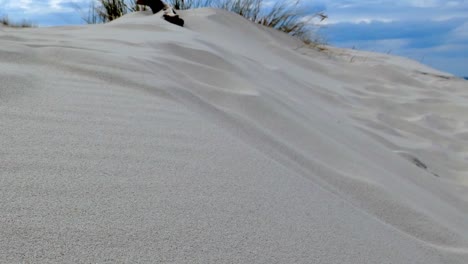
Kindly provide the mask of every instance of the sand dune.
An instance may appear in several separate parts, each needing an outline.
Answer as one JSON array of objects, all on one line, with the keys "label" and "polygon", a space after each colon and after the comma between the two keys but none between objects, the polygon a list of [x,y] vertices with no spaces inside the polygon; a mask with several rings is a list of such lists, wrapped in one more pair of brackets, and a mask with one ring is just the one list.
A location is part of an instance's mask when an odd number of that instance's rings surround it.
[{"label": "sand dune", "polygon": [[465,263],[468,257],[468,82],[406,59],[387,55],[326,47],[325,51],[317,51],[286,35],[254,24],[234,14],[210,8],[181,12],[186,28],[177,27],[148,12],[132,13],[106,25],[22,29],[0,28],[0,261],[6,263]]}]

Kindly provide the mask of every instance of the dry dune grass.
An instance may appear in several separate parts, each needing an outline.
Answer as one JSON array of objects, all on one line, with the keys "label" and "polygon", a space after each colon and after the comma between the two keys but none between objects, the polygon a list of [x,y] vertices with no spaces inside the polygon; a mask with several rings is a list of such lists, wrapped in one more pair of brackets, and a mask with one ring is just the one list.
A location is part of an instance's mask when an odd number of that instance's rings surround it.
[{"label": "dry dune grass", "polygon": [[[255,23],[270,27],[297,37],[307,43],[317,42],[317,38],[313,33],[314,26],[318,23],[327,19],[327,14],[320,12],[310,14],[301,9],[302,0],[289,1],[285,0],[278,1],[272,6],[270,2],[262,0],[168,0],[167,2],[176,9],[183,10],[198,8],[209,7],[224,9],[238,14]],[[136,0],[100,0],[91,4],[87,16],[84,18],[87,23],[105,23],[116,19],[130,12],[142,10],[144,7],[136,4]]]},{"label": "dry dune grass", "polygon": [[0,25],[1,25],[14,28],[24,28],[35,27],[35,26],[32,22],[25,20],[23,20],[19,22],[11,21],[8,16],[5,16],[0,19]]}]

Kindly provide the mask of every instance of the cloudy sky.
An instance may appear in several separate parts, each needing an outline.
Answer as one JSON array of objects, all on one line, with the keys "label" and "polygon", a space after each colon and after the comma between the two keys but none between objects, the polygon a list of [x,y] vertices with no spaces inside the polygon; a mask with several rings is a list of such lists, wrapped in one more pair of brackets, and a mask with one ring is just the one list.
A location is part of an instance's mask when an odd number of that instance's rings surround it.
[{"label": "cloudy sky", "polygon": [[[323,10],[330,17],[320,32],[327,43],[337,46],[388,53],[408,57],[444,71],[460,76],[468,76],[468,0],[302,0],[304,9],[312,12]],[[13,20],[28,19],[42,26],[51,25],[80,24],[84,22],[73,6],[81,5],[84,11],[91,0],[0,0],[0,16],[7,15]]]}]

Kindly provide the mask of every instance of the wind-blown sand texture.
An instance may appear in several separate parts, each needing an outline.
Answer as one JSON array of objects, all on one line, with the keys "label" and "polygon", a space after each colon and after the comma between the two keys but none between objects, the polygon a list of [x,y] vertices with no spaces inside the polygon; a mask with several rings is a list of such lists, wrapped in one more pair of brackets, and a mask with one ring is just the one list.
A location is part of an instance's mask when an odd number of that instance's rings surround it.
[{"label": "wind-blown sand texture", "polygon": [[96,25],[25,29],[0,28],[0,263],[378,263],[468,263],[468,83],[409,60],[392,56],[326,47],[325,51],[317,51],[282,33],[256,25],[234,14],[212,9],[179,12],[186,23],[186,28],[175,26],[148,12],[133,13],[106,25]]}]

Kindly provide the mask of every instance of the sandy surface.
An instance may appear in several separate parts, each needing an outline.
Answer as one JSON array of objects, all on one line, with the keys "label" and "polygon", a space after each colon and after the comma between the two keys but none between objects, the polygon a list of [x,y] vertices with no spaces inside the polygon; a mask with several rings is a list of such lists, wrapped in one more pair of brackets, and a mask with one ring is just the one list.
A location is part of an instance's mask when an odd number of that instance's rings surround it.
[{"label": "sandy surface", "polygon": [[0,28],[0,263],[360,263],[468,263],[468,82],[431,69],[412,61],[392,56],[326,47],[325,51],[316,51],[285,35],[253,24],[236,15],[209,9],[181,12],[187,27],[179,28],[150,13],[134,13],[106,25],[25,29]]}]

